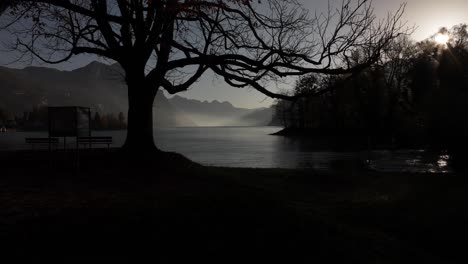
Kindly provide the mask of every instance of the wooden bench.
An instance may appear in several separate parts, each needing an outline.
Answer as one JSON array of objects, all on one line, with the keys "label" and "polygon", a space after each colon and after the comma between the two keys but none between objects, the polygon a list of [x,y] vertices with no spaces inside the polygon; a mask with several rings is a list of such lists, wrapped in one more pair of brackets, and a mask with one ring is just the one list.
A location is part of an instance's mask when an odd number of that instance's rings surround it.
[{"label": "wooden bench", "polygon": [[31,145],[33,150],[35,145],[47,145],[49,148],[50,150],[52,146],[58,147],[57,146],[59,142],[59,138],[49,137],[47,138],[25,138],[25,141],[26,143]]},{"label": "wooden bench", "polygon": [[106,137],[78,137],[77,140],[77,146],[82,145],[89,145],[89,148],[92,148],[92,145],[107,145],[107,148],[110,148],[110,145],[113,144],[113,138],[108,136],[104,136]]}]

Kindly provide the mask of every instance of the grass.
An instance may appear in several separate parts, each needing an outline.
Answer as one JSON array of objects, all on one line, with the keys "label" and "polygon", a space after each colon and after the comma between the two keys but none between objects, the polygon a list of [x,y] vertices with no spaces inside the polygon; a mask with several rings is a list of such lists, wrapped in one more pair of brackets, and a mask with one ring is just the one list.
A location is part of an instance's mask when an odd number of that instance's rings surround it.
[{"label": "grass", "polygon": [[61,162],[53,164],[47,162],[46,153],[36,152],[0,154],[2,173],[0,180],[0,239],[9,243],[2,249],[7,253],[33,259],[63,258],[69,263],[97,260],[109,261],[150,259],[166,263],[201,260],[205,262],[264,262],[271,261],[321,263],[462,263],[468,236],[467,222],[468,218],[467,180],[462,175],[452,174],[439,175],[434,174],[382,173],[357,169],[345,169],[331,173],[306,170],[216,168],[199,166],[176,155],[152,163],[145,167],[128,164],[104,152],[84,153],[79,169],[71,163]]}]

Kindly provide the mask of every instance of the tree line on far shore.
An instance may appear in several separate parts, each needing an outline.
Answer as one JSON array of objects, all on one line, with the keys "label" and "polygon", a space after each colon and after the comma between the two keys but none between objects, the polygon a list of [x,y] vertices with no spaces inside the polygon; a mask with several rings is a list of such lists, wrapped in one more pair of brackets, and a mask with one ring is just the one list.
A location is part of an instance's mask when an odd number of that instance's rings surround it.
[{"label": "tree line on far shore", "polygon": [[[370,136],[379,141],[396,141],[403,145],[417,143],[449,148],[467,141],[468,124],[466,120],[468,110],[465,106],[468,96],[468,25],[460,24],[449,29],[445,28],[440,29],[439,33],[423,41],[416,43],[405,37],[396,38],[382,53],[381,60],[376,64],[356,74],[351,75],[331,76],[316,74],[310,74],[300,78],[296,83],[293,94],[310,94],[293,102],[281,101],[276,102],[276,117],[286,127],[309,134],[344,135],[357,135]],[[355,52],[350,63],[358,64],[365,54]],[[447,44],[435,41],[440,34],[449,37]]]},{"label": "tree line on far shore", "polygon": [[[34,106],[31,111],[25,111],[22,116],[15,115],[4,109],[0,108],[0,127],[4,127],[8,129],[13,129],[29,131],[33,131],[48,130],[48,110],[46,106]],[[96,111],[92,116],[90,121],[91,129],[94,130],[121,130],[127,128],[127,123],[125,115],[123,112],[115,113],[107,113],[103,114]]]}]

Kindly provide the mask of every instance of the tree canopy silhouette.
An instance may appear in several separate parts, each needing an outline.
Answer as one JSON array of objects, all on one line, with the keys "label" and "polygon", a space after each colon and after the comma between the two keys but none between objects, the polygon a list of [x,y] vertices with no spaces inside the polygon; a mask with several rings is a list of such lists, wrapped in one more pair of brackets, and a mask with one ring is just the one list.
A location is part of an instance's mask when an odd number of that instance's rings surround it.
[{"label": "tree canopy silhouette", "polygon": [[[33,57],[47,63],[61,63],[79,54],[93,54],[118,62],[123,68],[128,89],[129,108],[128,115],[128,133],[124,148],[139,151],[156,149],[153,138],[152,110],[154,99],[159,89],[163,89],[172,94],[187,90],[193,84],[206,72],[210,71],[223,78],[226,83],[237,88],[251,87],[272,98],[287,99],[295,98],[269,90],[270,83],[289,76],[298,76],[309,73],[336,74],[351,73],[362,70],[378,60],[384,47],[394,39],[405,32],[405,25],[401,21],[404,4],[394,14],[380,20],[374,15],[370,0],[345,0],[336,8],[330,6],[326,13],[311,15],[295,0],[271,0],[267,1],[235,0],[6,0],[0,4],[2,27],[17,37],[12,43],[12,49],[20,52],[21,59]],[[359,63],[353,63],[351,57],[357,50],[365,56]]]}]

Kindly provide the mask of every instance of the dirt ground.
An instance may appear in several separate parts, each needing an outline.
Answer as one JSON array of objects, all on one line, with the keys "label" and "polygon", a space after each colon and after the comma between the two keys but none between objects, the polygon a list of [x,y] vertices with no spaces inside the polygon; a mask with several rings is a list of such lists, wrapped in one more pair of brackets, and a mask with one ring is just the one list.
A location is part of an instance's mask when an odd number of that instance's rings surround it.
[{"label": "dirt ground", "polygon": [[75,154],[64,153],[50,157],[47,152],[26,152],[0,153],[0,235],[2,255],[35,260],[62,259],[69,263],[88,261],[154,260],[165,263],[196,261],[227,263],[253,261],[278,261],[319,263],[467,263],[465,252],[468,239],[468,201],[466,197],[468,180],[460,174],[429,174],[379,173],[362,169],[345,169],[333,172],[317,172],[309,170],[243,169],[203,167],[173,153],[140,165],[126,162],[109,152],[81,153],[77,160]]}]

